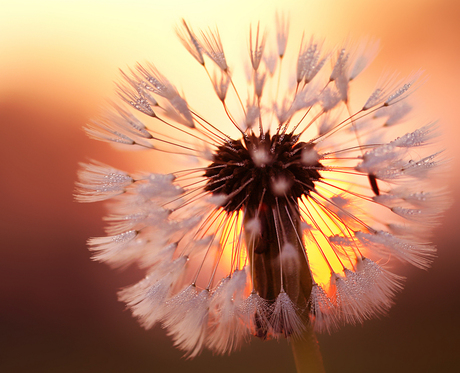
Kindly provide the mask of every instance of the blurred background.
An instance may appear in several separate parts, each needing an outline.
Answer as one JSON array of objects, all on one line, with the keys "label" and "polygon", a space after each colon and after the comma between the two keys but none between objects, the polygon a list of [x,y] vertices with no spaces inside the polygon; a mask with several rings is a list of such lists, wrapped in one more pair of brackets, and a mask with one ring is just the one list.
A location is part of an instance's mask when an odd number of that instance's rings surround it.
[{"label": "blurred background", "polygon": [[116,290],[137,280],[140,274],[133,270],[122,272],[92,261],[85,245],[87,237],[103,235],[103,204],[79,205],[72,198],[78,163],[93,158],[129,170],[155,169],[155,159],[144,153],[123,153],[86,137],[81,128],[111,99],[118,70],[139,62],[152,61],[181,88],[194,87],[192,78],[196,63],[183,49],[173,31],[182,16],[197,27],[219,26],[228,59],[236,66],[241,58],[247,59],[247,34],[250,21],[272,26],[276,10],[284,11],[291,16],[291,36],[304,31],[337,43],[348,37],[372,36],[381,40],[381,53],[367,73],[371,90],[383,69],[400,71],[403,76],[422,68],[429,80],[416,93],[424,123],[438,118],[444,134],[443,140],[451,167],[446,181],[450,186],[455,201],[432,238],[438,247],[438,257],[428,272],[402,266],[399,273],[408,276],[405,288],[387,317],[318,337],[327,372],[384,372],[459,372],[460,324],[458,313],[460,306],[460,257],[456,233],[459,214],[460,125],[458,112],[460,79],[460,3],[456,0],[352,0],[344,1],[322,0],[143,0],[40,0],[0,1],[0,165],[1,169],[0,326],[0,372],[295,372],[289,345],[285,341],[264,343],[254,340],[229,357],[217,357],[206,351],[192,361],[184,360],[161,328],[144,331],[117,300]]}]

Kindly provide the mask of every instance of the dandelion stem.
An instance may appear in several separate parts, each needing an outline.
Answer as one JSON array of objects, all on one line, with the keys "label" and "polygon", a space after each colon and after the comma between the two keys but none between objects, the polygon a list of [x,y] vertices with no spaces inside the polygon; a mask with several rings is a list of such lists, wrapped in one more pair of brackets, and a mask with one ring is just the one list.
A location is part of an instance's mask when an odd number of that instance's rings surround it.
[{"label": "dandelion stem", "polygon": [[291,342],[294,358],[297,370],[297,373],[325,373],[322,356],[321,355],[319,346],[315,335],[310,325],[306,325],[306,328],[299,338],[294,338]]}]

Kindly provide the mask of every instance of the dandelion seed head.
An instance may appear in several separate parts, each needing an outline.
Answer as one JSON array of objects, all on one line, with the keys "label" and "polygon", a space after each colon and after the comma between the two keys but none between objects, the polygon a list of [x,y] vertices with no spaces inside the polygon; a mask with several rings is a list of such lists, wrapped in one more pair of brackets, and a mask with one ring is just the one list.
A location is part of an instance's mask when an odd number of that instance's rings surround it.
[{"label": "dandelion seed head", "polygon": [[[389,312],[395,294],[402,289],[403,277],[389,271],[387,264],[395,260],[428,269],[436,250],[429,242],[429,230],[439,222],[440,215],[449,204],[448,192],[432,186],[433,174],[439,179],[443,153],[436,149],[437,123],[426,123],[405,134],[402,127],[412,107],[406,100],[419,85],[419,73],[397,82],[394,75],[380,80],[362,103],[354,97],[354,83],[375,56],[379,43],[365,38],[356,46],[349,42],[330,52],[323,49],[323,42],[304,35],[299,46],[289,46],[288,18],[278,16],[275,31],[250,28],[246,66],[250,66],[245,86],[240,86],[229,66],[218,30],[195,32],[185,20],[176,30],[182,44],[204,71],[203,76],[216,100],[191,104],[153,64],[139,65],[122,75],[116,87],[121,100],[108,113],[90,123],[85,130],[91,138],[149,151],[169,170],[164,174],[152,172],[133,174],[93,161],[80,167],[76,198],[79,202],[111,201],[106,237],[95,237],[87,241],[95,259],[117,267],[136,265],[146,272],[143,280],[120,291],[119,297],[146,329],[160,322],[177,345],[190,359],[206,348],[220,354],[233,352],[251,335],[264,339],[284,337],[297,339],[310,325],[317,332],[332,332],[345,323],[355,324]],[[211,104],[222,107],[222,121],[209,120],[206,110]],[[197,89],[207,89],[204,82]]]}]

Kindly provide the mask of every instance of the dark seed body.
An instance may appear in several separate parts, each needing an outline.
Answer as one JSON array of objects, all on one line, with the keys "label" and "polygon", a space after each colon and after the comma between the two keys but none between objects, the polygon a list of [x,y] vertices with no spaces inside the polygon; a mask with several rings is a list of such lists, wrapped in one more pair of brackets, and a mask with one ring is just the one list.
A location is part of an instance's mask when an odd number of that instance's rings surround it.
[{"label": "dark seed body", "polygon": [[377,182],[377,177],[373,174],[368,174],[368,179],[370,184],[373,191],[376,196],[380,195],[380,191]]}]

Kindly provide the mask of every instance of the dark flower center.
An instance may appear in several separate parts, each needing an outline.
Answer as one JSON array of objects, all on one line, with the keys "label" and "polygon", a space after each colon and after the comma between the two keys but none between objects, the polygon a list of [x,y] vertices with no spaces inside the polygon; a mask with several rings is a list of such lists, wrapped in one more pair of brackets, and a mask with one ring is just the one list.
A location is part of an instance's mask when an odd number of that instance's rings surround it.
[{"label": "dark flower center", "polygon": [[224,208],[227,212],[235,212],[245,208],[256,209],[262,205],[268,208],[274,207],[276,197],[280,200],[294,200],[309,195],[314,188],[314,182],[321,178],[319,171],[324,168],[318,161],[307,164],[302,161],[302,152],[311,150],[314,145],[303,142],[297,142],[297,136],[290,134],[279,134],[272,136],[268,133],[263,137],[257,136],[253,134],[239,140],[232,140],[226,144],[219,147],[204,175],[208,180],[204,190],[217,194],[223,194],[229,197]]}]

